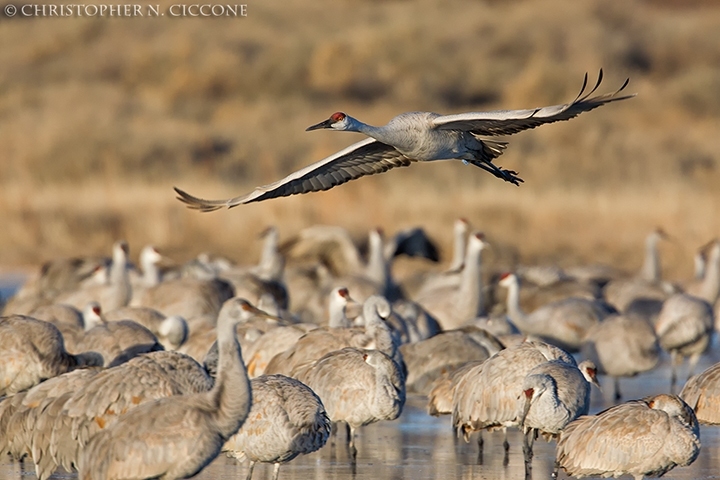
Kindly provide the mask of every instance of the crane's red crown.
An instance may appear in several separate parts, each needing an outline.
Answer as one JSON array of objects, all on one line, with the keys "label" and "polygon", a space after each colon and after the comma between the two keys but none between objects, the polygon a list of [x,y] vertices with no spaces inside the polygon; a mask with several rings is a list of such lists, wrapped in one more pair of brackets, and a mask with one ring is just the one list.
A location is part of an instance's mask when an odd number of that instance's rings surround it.
[{"label": "crane's red crown", "polygon": [[332,114],[330,118],[333,122],[333,123],[342,121],[343,120],[347,117],[346,116],[343,112],[337,112],[333,114]]}]

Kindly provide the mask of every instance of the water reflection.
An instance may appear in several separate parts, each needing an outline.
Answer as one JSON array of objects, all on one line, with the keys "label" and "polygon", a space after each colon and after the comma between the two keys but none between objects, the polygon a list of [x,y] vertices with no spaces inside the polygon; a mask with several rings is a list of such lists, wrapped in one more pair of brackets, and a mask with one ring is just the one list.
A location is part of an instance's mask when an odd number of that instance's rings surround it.
[{"label": "water reflection", "polygon": [[[455,440],[448,416],[437,418],[425,414],[425,397],[410,397],[399,421],[383,422],[360,428],[357,435],[357,474],[352,475],[348,456],[343,446],[342,431],[334,450],[328,445],[313,454],[298,458],[280,468],[280,480],[308,479],[329,480],[352,479],[356,480],[447,479],[478,480],[519,480],[524,478],[522,439],[518,431],[510,430],[508,437],[510,448],[507,465],[503,464],[502,432],[485,433],[483,463],[478,465],[478,446],[474,435],[469,443]],[[720,427],[701,427],[702,451],[693,465],[672,470],[666,477],[686,480],[716,478],[720,467]],[[627,400],[669,391],[669,358],[664,358],[659,368],[635,378],[622,380],[622,390]],[[201,479],[234,479],[245,478],[248,466],[222,456],[217,459],[196,478]],[[532,478],[546,480],[550,478],[554,459],[554,444],[538,440],[534,447]],[[32,463],[25,466],[5,462],[0,467],[0,480],[35,477]],[[600,378],[609,386],[604,392],[593,390],[591,412],[595,413],[613,405],[611,379]],[[697,368],[697,373],[720,360],[718,345],[713,345],[713,354],[703,358]],[[257,464],[253,478],[260,480],[272,478],[272,466]],[[69,474],[56,474],[52,478],[77,478]],[[562,472],[559,478],[568,478]]]}]

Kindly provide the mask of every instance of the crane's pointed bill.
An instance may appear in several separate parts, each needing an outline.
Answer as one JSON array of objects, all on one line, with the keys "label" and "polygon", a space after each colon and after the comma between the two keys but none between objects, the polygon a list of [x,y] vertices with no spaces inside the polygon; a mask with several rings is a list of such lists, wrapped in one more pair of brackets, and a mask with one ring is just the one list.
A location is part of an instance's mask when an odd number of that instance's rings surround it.
[{"label": "crane's pointed bill", "polygon": [[326,129],[331,128],[332,123],[336,123],[331,119],[333,118],[330,118],[326,120],[317,124],[310,126],[306,128],[306,131],[310,131],[320,129]]}]

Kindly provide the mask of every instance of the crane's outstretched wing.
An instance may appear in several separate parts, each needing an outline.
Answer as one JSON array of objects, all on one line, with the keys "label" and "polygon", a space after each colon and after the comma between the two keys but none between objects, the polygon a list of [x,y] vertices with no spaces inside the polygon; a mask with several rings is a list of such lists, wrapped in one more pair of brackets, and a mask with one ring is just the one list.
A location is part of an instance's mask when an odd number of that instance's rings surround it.
[{"label": "crane's outstretched wing", "polygon": [[468,131],[474,134],[488,136],[513,134],[523,130],[534,128],[543,124],[571,119],[583,112],[589,111],[607,103],[632,98],[636,94],[617,96],[628,85],[628,78],[615,93],[591,96],[598,89],[603,77],[603,73],[601,69],[596,84],[590,92],[584,95],[588,78],[586,73],[582,88],[576,99],[570,103],[533,109],[519,110],[502,110],[486,112],[473,112],[440,116],[432,119],[436,129]]},{"label": "crane's outstretched wing", "polygon": [[293,173],[277,182],[256,188],[248,194],[225,200],[206,200],[195,197],[175,187],[179,200],[187,204],[189,208],[210,212],[224,207],[231,208],[238,205],[280,197],[326,190],[363,176],[381,173],[395,167],[408,166],[413,160],[405,156],[389,145],[368,138],[352,145],[343,150]]}]

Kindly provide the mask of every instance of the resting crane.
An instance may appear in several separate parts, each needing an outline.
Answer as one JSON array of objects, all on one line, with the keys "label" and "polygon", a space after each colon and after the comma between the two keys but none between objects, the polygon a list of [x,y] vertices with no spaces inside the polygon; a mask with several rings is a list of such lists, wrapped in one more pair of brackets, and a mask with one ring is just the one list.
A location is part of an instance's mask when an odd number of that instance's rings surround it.
[{"label": "resting crane", "polygon": [[588,77],[586,73],[580,94],[570,103],[533,109],[478,112],[445,115],[429,112],[407,112],[394,117],[387,125],[379,127],[366,124],[342,112],[336,112],[323,122],[310,126],[306,130],[328,129],[340,131],[360,132],[370,137],[352,145],[341,151],[295,172],[276,182],[259,187],[247,194],[224,200],[207,200],[195,197],[175,187],[179,199],[191,208],[206,212],[279,197],[326,190],[363,176],[381,173],[395,167],[409,166],[412,162],[457,159],[476,166],[499,178],[516,185],[523,181],[515,171],[500,168],[492,162],[503,153],[508,143],[480,138],[487,136],[509,135],[548,123],[568,120],[582,113],[611,102],[630,98],[635,95],[618,95],[628,85],[629,79],[614,93],[592,96],[602,82],[603,74],[601,69],[595,87],[585,95]]}]

